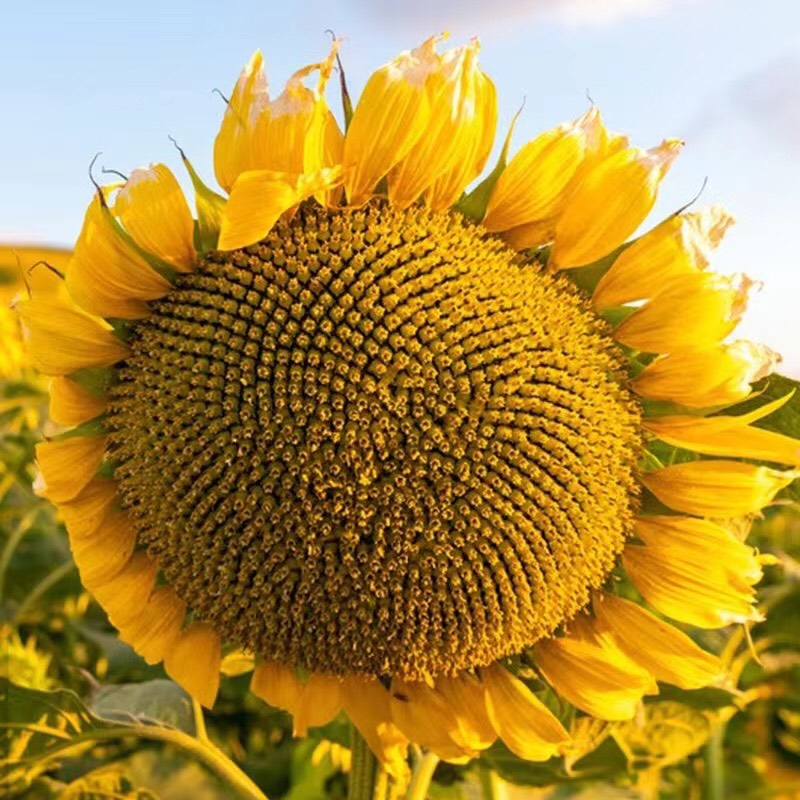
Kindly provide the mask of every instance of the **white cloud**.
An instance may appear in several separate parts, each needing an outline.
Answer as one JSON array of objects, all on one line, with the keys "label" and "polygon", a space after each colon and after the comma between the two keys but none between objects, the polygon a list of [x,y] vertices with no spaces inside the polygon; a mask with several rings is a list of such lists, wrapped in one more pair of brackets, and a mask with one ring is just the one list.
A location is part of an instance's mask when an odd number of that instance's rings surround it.
[{"label": "white cloud", "polygon": [[604,25],[632,17],[652,16],[696,0],[406,0],[402,2],[377,2],[373,0],[356,0],[353,4],[373,25],[394,26],[417,33],[448,29],[458,32],[469,25],[471,33],[512,25],[526,19],[550,20],[571,26]]}]

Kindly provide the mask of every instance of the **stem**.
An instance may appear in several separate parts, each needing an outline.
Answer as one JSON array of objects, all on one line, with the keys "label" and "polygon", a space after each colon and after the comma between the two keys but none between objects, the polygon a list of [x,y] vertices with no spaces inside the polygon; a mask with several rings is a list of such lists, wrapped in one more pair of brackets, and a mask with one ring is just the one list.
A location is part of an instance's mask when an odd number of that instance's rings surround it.
[{"label": "stem", "polygon": [[13,531],[7,540],[0,556],[0,599],[3,597],[5,588],[5,579],[10,562],[14,552],[27,531],[31,526],[39,510],[35,508],[24,517]]},{"label": "stem", "polygon": [[712,729],[711,735],[705,749],[705,762],[707,770],[704,797],[708,800],[725,800],[724,755],[723,743],[726,726],[723,722]]},{"label": "stem", "polygon": [[349,775],[348,800],[373,800],[377,761],[368,744],[358,731],[355,726],[351,724],[351,745],[352,761]]},{"label": "stem", "polygon": [[211,743],[204,743],[177,729],[159,728],[155,727],[138,727],[134,730],[128,729],[119,730],[103,729],[82,732],[79,738],[72,746],[58,749],[58,757],[62,756],[70,750],[81,747],[87,741],[103,741],[127,738],[133,736],[144,739],[172,744],[194,757],[208,768],[233,789],[241,800],[269,800],[266,796],[251,779],[232,762],[224,753]]},{"label": "stem", "polygon": [[211,744],[206,728],[204,715],[202,707],[196,699],[191,698],[196,737],[201,741],[208,744]]},{"label": "stem", "polygon": [[29,609],[54,585],[69,573],[74,567],[74,563],[70,560],[64,562],[46,576],[36,585],[19,606],[15,614],[15,620],[20,620]]},{"label": "stem", "polygon": [[427,752],[419,763],[412,776],[411,783],[407,796],[407,800],[426,800],[428,790],[436,768],[439,762],[439,757],[431,752]]}]

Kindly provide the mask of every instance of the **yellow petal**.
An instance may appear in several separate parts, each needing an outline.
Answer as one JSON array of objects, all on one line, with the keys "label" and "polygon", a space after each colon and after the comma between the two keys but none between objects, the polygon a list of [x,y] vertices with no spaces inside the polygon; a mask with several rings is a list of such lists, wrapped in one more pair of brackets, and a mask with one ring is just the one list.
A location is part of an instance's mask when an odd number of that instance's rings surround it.
[{"label": "yellow petal", "polygon": [[586,155],[588,138],[598,116],[597,110],[593,108],[580,118],[544,133],[523,146],[502,172],[490,198],[483,224],[488,231],[504,231],[520,226],[555,218],[561,207],[565,193]]},{"label": "yellow petal", "polygon": [[104,328],[94,319],[57,301],[36,299],[20,302],[15,306],[26,334],[28,351],[31,362],[36,369],[44,374],[56,376],[66,375],[82,368],[111,365],[125,358],[130,353],[125,344],[110,331]]},{"label": "yellow petal", "polygon": [[118,628],[124,627],[137,618],[153,591],[157,572],[157,565],[145,552],[139,552],[134,554],[122,568],[111,577],[101,583],[88,587],[97,601],[106,612],[112,624]]},{"label": "yellow petal", "polygon": [[50,381],[49,388],[50,401],[49,410],[49,417],[52,421],[65,426],[76,426],[95,418],[105,412],[107,405],[107,399],[89,394],[74,381],[66,377],[55,377]]},{"label": "yellow petal", "polygon": [[258,145],[258,130],[259,120],[268,103],[267,84],[263,68],[263,58],[260,51],[256,51],[240,75],[229,100],[222,123],[214,144],[214,167],[217,180],[220,186],[229,191],[241,173],[250,170],[263,168],[263,156]]},{"label": "yellow petal", "polygon": [[[292,173],[313,173],[340,162],[326,160],[326,141],[330,133],[328,127],[332,118],[324,97],[324,92],[332,71],[340,43],[337,39],[333,44],[328,57],[322,62],[309,65],[295,72],[289,79],[283,92],[273,101],[269,103],[259,120],[258,145],[262,157],[258,166],[271,170]],[[306,88],[303,80],[313,72],[319,72],[318,85],[313,89]]]},{"label": "yellow petal", "polygon": [[468,747],[475,750],[487,749],[497,737],[486,708],[486,690],[484,684],[466,672],[456,677],[436,679],[436,689],[441,693],[450,709],[455,716],[459,727],[461,738]]},{"label": "yellow petal", "polygon": [[614,332],[615,339],[630,347],[650,353],[673,353],[683,350],[715,346],[735,328],[746,308],[748,293],[755,283],[744,275],[725,276],[706,272],[694,272],[676,276],[651,300],[622,322]]},{"label": "yellow petal", "polygon": [[707,520],[667,516],[653,516],[637,520],[635,532],[647,546],[628,545],[623,552],[623,566],[639,591],[658,611],[674,619],[703,628],[715,628],[733,623],[761,619],[753,605],[755,598],[754,584],[761,578],[761,568],[758,556],[753,549],[740,542],[726,529]]},{"label": "yellow petal", "polygon": [[401,53],[398,57],[379,68],[369,79],[356,106],[345,139],[343,158],[345,188],[349,203],[357,206],[367,201],[376,184],[392,167],[403,159],[426,130],[431,114],[426,86],[428,76],[438,67],[439,59],[435,49],[438,37],[432,37],[414,50]]},{"label": "yellow petal", "polygon": [[653,297],[675,276],[704,269],[709,265],[711,252],[721,241],[727,228],[735,221],[721,206],[713,206],[703,211],[673,215],[634,242],[620,254],[611,267],[600,280],[593,294],[592,303],[599,312],[611,307]]},{"label": "yellow petal", "polygon": [[225,655],[222,660],[220,670],[226,676],[233,677],[248,673],[253,671],[255,667],[255,660],[253,655],[241,649],[237,649]]},{"label": "yellow petal", "polygon": [[94,478],[75,498],[59,505],[59,510],[66,524],[71,539],[92,535],[101,525],[108,516],[118,497],[117,483],[108,479]]},{"label": "yellow petal", "polygon": [[397,780],[402,780],[405,770],[405,760],[408,741],[392,721],[389,706],[389,693],[379,680],[367,678],[344,678],[342,688],[342,705],[351,721],[361,734],[377,758]]},{"label": "yellow petal", "polygon": [[104,457],[107,441],[106,436],[75,436],[42,443],[36,445],[36,457],[39,474],[35,487],[37,494],[58,503],[73,499],[89,482],[95,475]]},{"label": "yellow petal", "polygon": [[342,708],[342,679],[338,676],[320,673],[312,673],[303,686],[302,691],[293,711],[294,727],[293,736],[306,736],[309,727],[318,727],[328,724],[338,715]]},{"label": "yellow petal", "polygon": [[97,530],[82,536],[69,532],[70,543],[74,560],[78,568],[82,582],[90,591],[106,584],[117,575],[128,563],[133,555],[136,544],[135,530],[127,513],[115,510],[107,516]]},{"label": "yellow petal", "polygon": [[685,689],[701,688],[715,682],[723,673],[722,664],[717,657],[702,650],[686,634],[658,618],[635,603],[607,593],[596,594],[593,605],[598,621],[611,635],[619,647],[629,658],[649,671],[657,680],[671,683]]},{"label": "yellow petal", "polygon": [[283,213],[317,192],[328,189],[336,183],[340,174],[339,169],[329,169],[313,175],[296,177],[270,171],[254,171],[241,173],[233,188],[223,218],[218,245],[219,250],[232,250],[258,242],[266,236]]},{"label": "yellow petal", "polygon": [[690,348],[655,360],[630,384],[639,395],[651,399],[669,401],[692,408],[700,408],[733,404],[745,398],[751,393],[751,384],[772,373],[781,359],[778,354],[765,347],[742,339],[729,344],[719,344],[706,348]]},{"label": "yellow petal", "polygon": [[461,735],[459,725],[455,715],[440,692],[421,681],[405,681],[394,678],[390,692],[390,711],[393,722],[409,740],[429,749],[444,760],[454,763],[463,763],[478,754],[475,750],[467,746]]},{"label": "yellow petal", "polygon": [[162,259],[180,272],[190,272],[195,268],[196,256],[193,242],[194,232],[194,221],[186,199],[173,173],[163,164],[153,164],[148,168],[134,169],[116,197],[114,212],[139,246]]},{"label": "yellow petal", "polygon": [[171,288],[171,284],[153,269],[129,243],[115,226],[111,212],[105,205],[98,190],[87,210],[82,230],[76,243],[73,258],[69,264],[66,275],[66,284],[71,297],[85,310],[99,317],[131,319],[142,318],[148,313],[145,302],[164,296]]},{"label": "yellow petal", "polygon": [[487,713],[497,734],[514,754],[526,760],[535,761],[544,761],[557,754],[569,740],[569,735],[559,721],[529,689],[525,684],[498,664],[493,664],[480,670],[481,678],[485,687]]},{"label": "yellow petal", "polygon": [[607,158],[591,170],[571,194],[569,202],[557,224],[549,264],[558,270],[590,264],[614,250],[628,238],[645,219],[654,205],[659,185],[680,150],[682,143],[677,140],[667,140],[658,147],[646,151],[634,148],[622,150]]},{"label": "yellow petal", "polygon": [[[782,434],[748,425],[754,418],[752,414],[737,416],[700,417],[673,415],[660,418],[648,418],[643,420],[643,427],[663,441],[674,446],[689,449],[702,454],[759,460],[800,466],[800,440]],[[786,396],[757,410],[755,420],[770,414],[786,402],[791,395]]]},{"label": "yellow petal", "polygon": [[273,707],[278,708],[294,713],[302,693],[303,685],[294,667],[284,663],[272,660],[266,660],[256,666],[252,678],[250,687],[251,691]]},{"label": "yellow petal", "polygon": [[474,113],[470,122],[465,124],[459,140],[463,156],[456,164],[447,169],[436,178],[426,193],[426,203],[435,211],[444,211],[456,203],[470,182],[479,175],[485,166],[493,146],[497,122],[497,97],[495,85],[482,71],[477,70],[474,79]]},{"label": "yellow petal", "polygon": [[132,620],[119,628],[119,639],[128,644],[150,665],[162,661],[171,650],[180,635],[181,625],[186,613],[186,606],[171,587],[165,586],[155,589],[136,617]]},{"label": "yellow petal", "polygon": [[219,688],[220,676],[221,648],[219,635],[206,623],[193,623],[181,632],[164,661],[165,670],[170,677],[206,708],[212,708]]},{"label": "yellow petal", "polygon": [[390,172],[388,178],[388,196],[392,205],[403,208],[412,204],[441,176],[447,173],[451,182],[455,179],[454,172],[465,179],[461,189],[475,174],[466,177],[465,172],[473,171],[479,160],[488,157],[488,152],[477,153],[478,148],[485,147],[484,131],[488,121],[483,117],[493,111],[484,104],[492,101],[477,67],[478,42],[474,39],[469,45],[446,52],[440,59],[440,67],[431,73],[426,84],[431,114],[427,129],[406,155]]},{"label": "yellow petal", "polygon": [[652,678],[628,659],[592,641],[569,636],[542,640],[533,649],[536,666],[555,690],[573,705],[597,718],[609,720],[625,720],[633,717],[644,694],[652,690]]},{"label": "yellow petal", "polygon": [[758,512],[772,501],[777,493],[800,475],[798,470],[781,471],[734,461],[706,460],[677,464],[642,475],[641,481],[658,499],[671,508],[689,514],[720,518],[734,517]]}]

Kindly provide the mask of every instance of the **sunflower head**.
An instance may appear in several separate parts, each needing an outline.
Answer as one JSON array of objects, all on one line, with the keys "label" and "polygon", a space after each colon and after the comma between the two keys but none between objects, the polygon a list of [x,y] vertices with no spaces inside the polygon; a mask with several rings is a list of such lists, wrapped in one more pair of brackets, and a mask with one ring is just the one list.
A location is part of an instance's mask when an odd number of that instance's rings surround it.
[{"label": "sunflower head", "polygon": [[376,70],[341,128],[324,99],[339,43],[325,59],[295,72],[278,98],[268,98],[260,53],[254,56],[233,88],[215,144],[215,173],[223,195],[208,188],[184,158],[195,192],[196,220],[172,172],[163,163],[136,170],[123,183],[97,188],[65,276],[70,303],[34,296],[19,306],[36,366],[53,377],[51,415],[66,433],[39,446],[40,491],[60,505],[81,575],[124,639],[208,706],[215,700],[222,656],[253,664],[252,691],[293,714],[298,735],[344,711],[382,761],[398,772],[409,740],[455,762],[471,758],[499,737],[518,756],[539,761],[569,749],[570,733],[530,688],[533,675],[586,715],[625,720],[662,681],[693,689],[721,679],[722,664],[664,617],[703,629],[759,619],[753,603],[762,560],[721,521],[755,514],[798,474],[799,442],[752,425],[789,398],[736,417],[710,413],[745,398],[777,360],[765,347],[727,340],[743,312],[751,281],[707,272],[708,258],[732,220],[721,208],[677,213],[633,241],[681,144],[672,139],[646,151],[607,131],[596,109],[527,143],[509,160],[510,132],[495,170],[467,194],[491,151],[496,123],[495,89],[477,63],[477,42],[442,52],[436,36]]}]

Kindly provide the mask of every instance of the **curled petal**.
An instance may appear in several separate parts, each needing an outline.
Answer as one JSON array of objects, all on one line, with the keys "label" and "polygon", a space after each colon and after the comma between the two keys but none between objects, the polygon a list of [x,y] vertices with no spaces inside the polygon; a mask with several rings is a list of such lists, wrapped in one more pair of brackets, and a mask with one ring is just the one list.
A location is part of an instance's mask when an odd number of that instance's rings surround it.
[{"label": "curled petal", "polygon": [[36,493],[57,503],[73,499],[92,479],[104,458],[107,440],[106,436],[76,436],[42,443],[36,445],[36,457],[39,474],[36,484]]},{"label": "curled petal", "polygon": [[220,680],[221,646],[219,635],[208,624],[197,622],[191,624],[181,632],[167,654],[164,663],[165,670],[170,677],[206,708],[212,708],[218,692]]},{"label": "curled petal", "polygon": [[408,739],[431,750],[444,760],[456,763],[463,763],[478,754],[475,750],[467,746],[462,737],[457,719],[442,693],[421,681],[407,682],[395,678],[390,691],[390,712],[394,723]]},{"label": "curled petal", "polygon": [[128,180],[118,193],[114,205],[114,212],[139,246],[168,263],[178,271],[189,272],[195,268],[196,255],[193,242],[194,230],[194,221],[186,199],[173,173],[163,164],[153,164],[149,167],[132,170]]},{"label": "curled petal", "polygon": [[500,176],[489,201],[483,223],[488,231],[506,231],[516,227],[554,219],[560,211],[567,190],[586,157],[593,126],[599,118],[597,110],[593,108],[580,118],[544,133],[524,145],[511,160]]},{"label": "curled petal", "polygon": [[429,75],[439,67],[439,57],[435,50],[438,37],[432,37],[415,50],[405,52],[381,67],[370,77],[355,109],[345,139],[343,157],[345,187],[349,203],[353,205],[361,205],[368,199],[378,181],[396,164],[404,158],[426,130],[431,112],[426,85]]},{"label": "curled petal", "polygon": [[675,276],[706,269],[709,264],[712,250],[719,244],[728,228],[734,221],[733,217],[721,206],[713,206],[703,211],[677,214],[672,216],[635,241],[618,256],[611,267],[601,278],[593,294],[592,301],[596,311],[602,311],[614,306],[652,298]]},{"label": "curled petal", "polygon": [[129,353],[127,346],[109,330],[90,317],[57,301],[37,300],[20,301],[16,306],[28,342],[29,356],[34,367],[45,375],[62,376],[86,367],[109,366],[125,358]]},{"label": "curled petal", "polygon": [[748,424],[774,412],[789,400],[790,394],[751,413],[739,416],[722,416],[706,417],[671,415],[660,418],[646,418],[642,423],[646,430],[668,444],[709,455],[745,458],[800,466],[800,440]]},{"label": "curled petal", "polygon": [[746,308],[748,294],[755,283],[744,275],[724,276],[713,273],[695,272],[676,276],[651,300],[622,322],[614,332],[615,339],[630,347],[650,353],[670,353],[716,345],[735,328]]},{"label": "curled petal", "polygon": [[608,720],[625,720],[633,717],[644,694],[653,691],[652,677],[629,659],[617,648],[604,647],[601,643],[584,638],[567,636],[545,639],[536,644],[533,649],[536,666],[556,691],[572,704],[595,717]]},{"label": "curled petal", "polygon": [[240,75],[229,100],[220,129],[214,143],[214,166],[217,182],[228,192],[242,172],[264,167],[258,144],[258,128],[259,120],[268,103],[267,83],[263,68],[263,55],[257,50]]},{"label": "curled petal", "polygon": [[98,397],[87,392],[74,381],[66,377],[55,377],[50,381],[49,392],[50,397],[49,416],[52,421],[61,425],[76,426],[95,418],[105,412],[108,400],[104,397]]},{"label": "curled petal", "polygon": [[722,664],[717,657],[704,651],[685,634],[673,626],[659,619],[636,603],[605,593],[595,595],[593,606],[599,623],[613,638],[621,650],[632,660],[650,672],[657,680],[671,683],[685,689],[701,688],[715,682],[723,673]]},{"label": "curled petal", "polygon": [[250,685],[251,691],[273,707],[282,709],[292,713],[297,706],[302,692],[303,685],[293,666],[278,661],[268,660],[258,665],[254,671]]},{"label": "curled petal", "polygon": [[98,602],[106,612],[112,624],[119,629],[129,624],[137,618],[153,591],[157,572],[157,565],[146,553],[140,552],[133,555],[121,569],[110,577],[88,587]]},{"label": "curled petal", "polygon": [[339,169],[330,169],[311,176],[291,176],[266,170],[246,172],[241,174],[234,185],[223,217],[218,246],[219,250],[231,250],[250,245],[263,239],[270,231],[282,214],[319,191],[327,190],[337,183],[340,173]]},{"label": "curled petal", "polygon": [[342,679],[338,676],[320,673],[312,673],[304,685],[293,712],[294,724],[294,736],[306,736],[309,727],[318,727],[328,724],[338,715],[342,708]]},{"label": "curled petal", "polygon": [[59,511],[65,522],[72,542],[76,538],[80,538],[94,534],[100,527],[108,516],[118,498],[116,481],[94,477],[77,496],[70,500],[59,504]]},{"label": "curled petal", "polygon": [[97,316],[107,318],[137,319],[148,315],[146,301],[159,298],[167,294],[171,287],[169,281],[153,269],[125,236],[103,197],[99,189],[87,210],[83,227],[75,246],[73,259],[69,263],[66,275],[66,286],[73,299],[85,310]]},{"label": "curled petal", "polygon": [[657,610],[671,618],[703,628],[716,628],[736,622],[759,620],[760,616],[754,607],[755,591],[753,587],[761,578],[761,563],[754,550],[736,539],[728,530],[708,520],[665,516],[654,516],[637,519],[635,533],[646,545],[628,545],[623,553],[623,565],[639,591]]},{"label": "curled petal", "polygon": [[136,544],[136,532],[126,512],[114,511],[107,516],[98,530],[89,535],[82,536],[69,532],[70,543],[74,560],[78,568],[82,582],[90,591],[109,582],[128,564],[133,555]]},{"label": "curled petal", "polygon": [[180,634],[181,626],[186,613],[186,606],[171,587],[164,586],[155,589],[140,610],[138,615],[119,629],[119,639],[128,644],[150,665],[162,661],[174,646]]},{"label": "curled petal", "polygon": [[[492,113],[491,96],[485,89],[477,64],[478,42],[474,41],[467,46],[450,51],[442,56],[439,68],[431,73],[426,84],[431,112],[430,120],[425,134],[419,138],[408,153],[390,172],[388,178],[388,196],[392,205],[403,208],[413,203],[441,176],[448,172],[450,182],[456,179],[455,171],[462,175],[467,170],[474,169],[479,159],[488,157],[488,151],[479,154],[475,152],[484,144],[484,132],[489,121],[484,116]],[[464,180],[464,185],[474,176]]]},{"label": "curled petal", "polygon": [[660,183],[682,147],[679,140],[667,140],[652,150],[624,149],[602,161],[588,173],[570,196],[569,203],[557,223],[549,264],[556,269],[564,269],[589,264],[611,252],[628,238],[644,220],[654,205]]},{"label": "curled petal", "polygon": [[466,673],[456,677],[437,679],[436,686],[456,718],[461,736],[466,745],[475,750],[481,750],[490,747],[497,737],[486,708],[486,690],[483,683]]},{"label": "curled petal", "polygon": [[794,470],[782,471],[735,461],[706,460],[676,464],[642,475],[641,481],[658,499],[671,508],[685,513],[716,518],[727,518],[756,513],[771,502],[779,491],[787,486],[800,475],[800,471]]},{"label": "curled petal", "polygon": [[525,684],[501,666],[496,663],[480,670],[482,680],[485,685],[487,712],[496,732],[510,750],[521,758],[533,761],[544,761],[557,754],[569,740],[569,735],[559,721],[529,689]]},{"label": "curled petal", "polygon": [[690,348],[654,360],[631,384],[636,393],[650,399],[669,401],[692,408],[700,408],[732,404],[744,399],[750,394],[752,383],[772,373],[781,359],[778,354],[766,347],[742,339],[729,344],[718,344],[704,348]]}]

